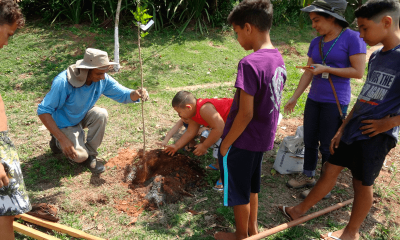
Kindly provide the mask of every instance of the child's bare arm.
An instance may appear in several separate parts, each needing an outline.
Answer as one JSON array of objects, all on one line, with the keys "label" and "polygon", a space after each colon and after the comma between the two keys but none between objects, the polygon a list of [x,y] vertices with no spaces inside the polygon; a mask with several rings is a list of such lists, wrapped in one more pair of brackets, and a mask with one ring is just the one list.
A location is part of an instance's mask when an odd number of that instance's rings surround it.
[{"label": "child's bare arm", "polygon": [[360,121],[365,124],[366,124],[359,129],[364,131],[361,133],[365,134],[371,137],[375,136],[379,134],[387,131],[395,127],[400,125],[400,115],[392,117],[390,117],[390,115],[387,116],[381,119],[373,120],[366,120]]},{"label": "child's bare arm", "polygon": [[7,131],[7,116],[6,116],[4,103],[0,94],[0,131]]},{"label": "child's bare arm", "polygon": [[5,171],[4,167],[2,163],[0,163],[0,188],[5,187],[3,186],[8,186],[9,182],[9,180],[6,172]]},{"label": "child's bare arm", "polygon": [[238,112],[228,133],[221,144],[220,149],[221,154],[224,156],[227,152],[229,148],[243,132],[252,119],[253,118],[254,102],[254,96],[251,95],[245,92],[244,90],[240,89],[240,97],[239,108]]},{"label": "child's bare arm", "polygon": [[342,124],[333,138],[332,138],[330,146],[330,152],[333,156],[334,152],[334,149],[338,148],[341,138],[343,134],[343,132],[345,127],[352,117],[355,109],[354,105],[351,111],[343,122]]},{"label": "child's bare arm", "polygon": [[163,146],[163,147],[167,145],[169,141],[175,133],[177,133],[182,126],[183,126],[183,122],[182,119],[179,119],[177,123],[172,127],[166,135],[164,139],[161,143],[158,144],[162,146]]},{"label": "child's bare arm", "polygon": [[210,103],[207,103],[202,106],[200,110],[200,114],[204,120],[208,123],[211,130],[209,135],[205,141],[195,146],[196,149],[193,152],[195,155],[200,156],[205,154],[208,148],[212,146],[215,142],[217,142],[222,135],[225,124],[223,119],[216,109],[215,109],[214,105]]},{"label": "child's bare arm", "polygon": [[199,124],[192,120],[189,120],[188,123],[188,128],[187,130],[175,144],[169,145],[165,147],[165,152],[166,152],[170,155],[174,155],[176,151],[183,147],[188,143],[195,137],[200,126]]}]

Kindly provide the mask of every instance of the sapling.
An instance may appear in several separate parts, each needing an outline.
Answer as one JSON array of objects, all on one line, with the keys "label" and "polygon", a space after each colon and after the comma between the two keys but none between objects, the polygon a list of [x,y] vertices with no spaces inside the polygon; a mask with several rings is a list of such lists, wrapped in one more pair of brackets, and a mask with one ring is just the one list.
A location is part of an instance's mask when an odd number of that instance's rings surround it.
[{"label": "sapling", "polygon": [[[138,47],[140,68],[141,88],[143,91],[144,87],[143,70],[143,66],[141,52],[141,38],[144,38],[147,34],[148,36],[148,32],[146,32],[151,26],[153,22],[149,22],[148,20],[153,17],[145,12],[147,12],[146,6],[141,6],[140,4],[140,0],[137,3],[137,7],[135,12],[131,10],[131,12],[134,16],[136,22],[134,22],[138,29]],[[142,118],[143,140],[143,159],[145,159],[146,140],[145,131],[144,107],[144,102],[142,99],[141,104]],[[127,179],[129,180],[133,180],[136,176],[135,177],[136,171],[136,169],[132,169],[131,173],[128,175]],[[144,167],[147,168],[146,163],[145,163]],[[141,32],[143,31],[141,30],[146,29],[146,31]]]}]

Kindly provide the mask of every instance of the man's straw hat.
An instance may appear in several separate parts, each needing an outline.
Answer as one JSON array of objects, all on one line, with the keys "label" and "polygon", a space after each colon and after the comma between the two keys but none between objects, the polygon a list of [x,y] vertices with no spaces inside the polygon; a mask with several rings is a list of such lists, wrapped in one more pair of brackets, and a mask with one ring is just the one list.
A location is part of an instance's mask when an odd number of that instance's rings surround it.
[{"label": "man's straw hat", "polygon": [[87,79],[88,71],[91,69],[96,69],[96,68],[104,70],[108,68],[109,65],[116,65],[119,63],[111,62],[110,63],[107,52],[100,50],[92,48],[88,48],[85,52],[83,59],[79,60],[74,64],[68,67],[67,74],[68,81],[72,86],[76,87],[80,87],[84,85]]}]

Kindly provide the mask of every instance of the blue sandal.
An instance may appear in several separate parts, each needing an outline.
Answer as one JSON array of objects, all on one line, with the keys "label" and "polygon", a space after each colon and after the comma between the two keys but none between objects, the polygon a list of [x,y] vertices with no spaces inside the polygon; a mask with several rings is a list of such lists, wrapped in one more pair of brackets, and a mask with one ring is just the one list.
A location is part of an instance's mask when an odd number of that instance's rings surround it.
[{"label": "blue sandal", "polygon": [[224,190],[223,187],[222,181],[218,180],[216,183],[216,185],[212,188],[215,190],[219,191],[223,191]]},{"label": "blue sandal", "polygon": [[220,170],[218,169],[217,168],[212,165],[214,164],[211,164],[205,167],[207,168],[205,169],[210,170]]}]

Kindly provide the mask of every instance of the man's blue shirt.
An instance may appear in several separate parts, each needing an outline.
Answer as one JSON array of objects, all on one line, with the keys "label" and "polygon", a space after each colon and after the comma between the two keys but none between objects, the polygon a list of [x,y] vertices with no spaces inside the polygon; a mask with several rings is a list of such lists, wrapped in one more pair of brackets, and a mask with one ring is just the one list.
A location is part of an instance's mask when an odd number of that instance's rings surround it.
[{"label": "man's blue shirt", "polygon": [[76,125],[80,123],[88,112],[95,104],[102,94],[120,103],[131,103],[133,102],[130,97],[132,90],[120,85],[117,81],[107,74],[105,74],[105,79],[98,82],[94,82],[89,86],[85,84],[81,87],[77,88],[73,87],[67,80],[67,71],[64,71],[54,78],[51,89],[42,101],[38,106],[37,113],[39,115],[47,113],[51,114],[57,125],[60,129]]}]

